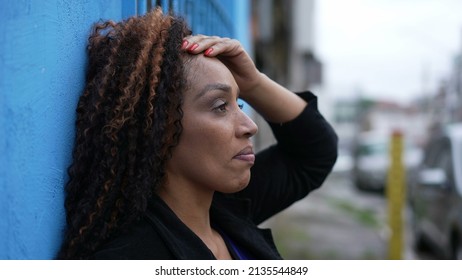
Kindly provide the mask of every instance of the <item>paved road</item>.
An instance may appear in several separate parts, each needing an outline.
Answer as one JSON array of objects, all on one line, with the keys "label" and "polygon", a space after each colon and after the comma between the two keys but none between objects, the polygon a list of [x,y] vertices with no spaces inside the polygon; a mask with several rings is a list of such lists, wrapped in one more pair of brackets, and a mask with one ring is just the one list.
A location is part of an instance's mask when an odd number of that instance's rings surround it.
[{"label": "paved road", "polygon": [[[305,199],[295,204],[291,208],[261,225],[272,228],[276,243],[281,253],[285,259],[340,259],[344,260],[387,259],[388,251],[388,232],[386,224],[387,203],[383,195],[358,191],[352,184],[347,177],[333,174],[325,183],[321,189],[315,191]],[[410,248],[411,237],[406,229],[403,259],[415,259],[416,257]]]}]

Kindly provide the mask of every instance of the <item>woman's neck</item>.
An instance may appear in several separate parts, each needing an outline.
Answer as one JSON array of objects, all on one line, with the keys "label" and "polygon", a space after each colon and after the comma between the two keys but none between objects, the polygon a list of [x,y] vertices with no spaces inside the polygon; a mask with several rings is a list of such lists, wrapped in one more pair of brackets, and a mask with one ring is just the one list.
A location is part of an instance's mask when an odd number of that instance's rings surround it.
[{"label": "woman's neck", "polygon": [[186,184],[171,184],[167,183],[165,186],[160,188],[158,194],[159,196],[188,228],[197,235],[215,256],[218,259],[231,259],[231,256],[221,235],[211,227],[210,216],[209,212],[213,197],[214,191],[209,190],[205,190],[201,188],[196,188]]},{"label": "woman's neck", "polygon": [[211,206],[214,192],[210,190],[206,190],[186,184],[176,183],[167,183],[159,189],[158,195],[178,217],[181,221],[197,235],[200,237],[203,236],[210,236],[212,233],[209,211]]}]

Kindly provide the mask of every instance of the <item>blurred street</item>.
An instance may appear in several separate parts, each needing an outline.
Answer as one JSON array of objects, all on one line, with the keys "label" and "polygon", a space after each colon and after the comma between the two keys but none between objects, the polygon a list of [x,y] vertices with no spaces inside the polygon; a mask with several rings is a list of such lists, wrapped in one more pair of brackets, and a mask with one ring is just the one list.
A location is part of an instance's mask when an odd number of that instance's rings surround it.
[{"label": "blurred street", "polygon": [[[462,179],[455,179],[454,174],[460,174],[460,165],[454,165],[449,162],[461,162],[459,148],[445,148],[446,155],[438,150],[439,145],[446,147],[446,140],[437,138],[451,126],[462,123],[462,65],[461,16],[453,11],[460,10],[461,1],[445,0],[413,4],[401,1],[315,1],[253,0],[254,46],[257,67],[272,79],[296,92],[307,89],[316,94],[320,112],[331,123],[339,138],[339,155],[336,168],[321,188],[262,226],[271,227],[278,247],[285,259],[388,259],[391,231],[388,225],[388,205],[383,193],[390,170],[405,174],[406,196],[413,208],[407,207],[403,212],[404,227],[403,234],[402,259],[433,259],[462,258],[462,220],[458,214],[462,208]],[[254,113],[253,118],[259,127],[259,132],[254,138],[256,151],[275,143],[271,131],[262,117]],[[433,249],[435,256],[416,254],[412,249],[415,242],[420,248]],[[392,149],[393,135],[401,135],[402,149]],[[460,147],[462,141],[456,132],[451,138],[451,146]],[[424,180],[427,173],[433,174],[434,168],[440,176],[435,180]],[[435,153],[429,153],[428,144],[435,141]],[[391,159],[399,159],[401,163],[391,168]],[[417,231],[411,232],[411,219]],[[401,196],[394,195],[396,205]],[[404,171],[395,167],[402,164]],[[405,16],[396,16],[397,11]],[[401,178],[392,174],[390,178]],[[414,235],[420,242],[413,241]]]},{"label": "blurred street", "polygon": [[[344,176],[337,174],[331,174],[320,190],[315,191],[307,197],[276,217],[266,222],[263,226],[268,226],[272,228],[276,243],[284,259],[319,259],[323,260],[336,259],[346,260],[387,259],[388,242],[387,219],[387,204],[384,196],[380,194],[360,191],[351,183],[348,176]],[[409,225],[406,221],[405,226],[403,253],[403,259],[417,259],[411,248],[412,241],[409,232]],[[407,210],[404,219],[408,220]]]}]

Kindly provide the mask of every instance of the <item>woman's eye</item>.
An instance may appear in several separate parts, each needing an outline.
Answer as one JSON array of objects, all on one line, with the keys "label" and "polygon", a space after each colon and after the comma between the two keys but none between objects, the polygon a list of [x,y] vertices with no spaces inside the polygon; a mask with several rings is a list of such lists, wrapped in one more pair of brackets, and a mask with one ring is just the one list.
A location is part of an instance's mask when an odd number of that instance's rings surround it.
[{"label": "woman's eye", "polygon": [[217,110],[219,112],[226,112],[227,110],[228,103],[226,102],[223,103],[215,108],[215,110]]},{"label": "woman's eye", "polygon": [[[228,112],[229,108],[228,109],[229,103],[224,101],[222,102],[216,106],[215,105],[214,110],[221,113],[225,113]],[[244,103],[239,101],[236,101],[238,108],[242,110],[244,106]]]}]

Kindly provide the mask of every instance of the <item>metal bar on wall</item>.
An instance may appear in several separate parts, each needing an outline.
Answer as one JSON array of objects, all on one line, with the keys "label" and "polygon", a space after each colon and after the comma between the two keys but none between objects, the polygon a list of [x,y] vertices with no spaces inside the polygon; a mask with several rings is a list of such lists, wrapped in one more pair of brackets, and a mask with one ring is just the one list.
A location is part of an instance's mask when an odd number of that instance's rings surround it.
[{"label": "metal bar on wall", "polygon": [[[235,34],[230,12],[224,9],[223,4],[218,0],[134,0],[130,3],[136,2],[136,14],[140,15],[144,14],[148,11],[157,6],[162,7],[164,13],[173,12],[184,17],[191,27],[194,33],[227,37],[234,37]],[[123,5],[127,5],[127,0],[125,0]]]}]

